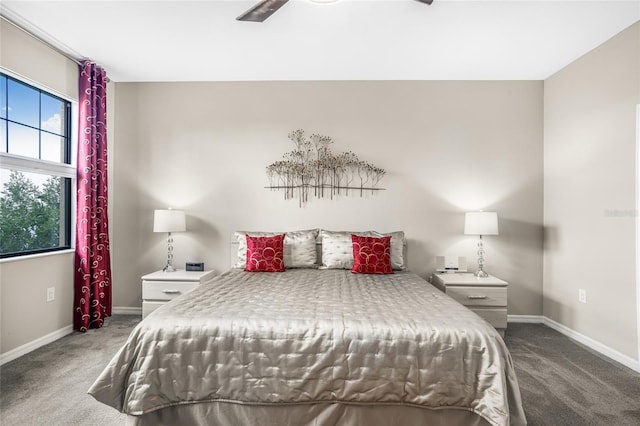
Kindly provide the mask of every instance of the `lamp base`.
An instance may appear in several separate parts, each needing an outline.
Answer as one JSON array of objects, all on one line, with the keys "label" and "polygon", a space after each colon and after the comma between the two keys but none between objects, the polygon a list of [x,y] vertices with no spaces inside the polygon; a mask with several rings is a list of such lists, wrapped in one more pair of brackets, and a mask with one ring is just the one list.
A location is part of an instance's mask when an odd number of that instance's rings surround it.
[{"label": "lamp base", "polygon": [[480,278],[484,278],[488,277],[488,275],[484,270],[484,251],[482,235],[480,235],[479,237],[478,246],[477,244],[478,250],[477,252],[478,256],[478,268],[476,272],[474,274],[475,277]]},{"label": "lamp base", "polygon": [[175,272],[176,270],[171,264],[167,264],[162,270],[164,272]]}]

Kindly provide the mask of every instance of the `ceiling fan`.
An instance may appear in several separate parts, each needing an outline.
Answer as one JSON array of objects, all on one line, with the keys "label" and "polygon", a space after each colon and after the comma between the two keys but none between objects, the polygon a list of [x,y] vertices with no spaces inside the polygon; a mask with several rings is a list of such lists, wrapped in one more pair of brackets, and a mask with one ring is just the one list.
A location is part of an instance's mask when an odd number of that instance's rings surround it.
[{"label": "ceiling fan", "polygon": [[[261,0],[259,2],[244,13],[236,18],[238,21],[262,22],[273,14],[289,0]],[[415,0],[430,5],[432,4],[433,0]],[[338,0],[325,0],[322,2],[329,2],[336,1]],[[320,0],[316,0],[314,1],[320,2]]]}]

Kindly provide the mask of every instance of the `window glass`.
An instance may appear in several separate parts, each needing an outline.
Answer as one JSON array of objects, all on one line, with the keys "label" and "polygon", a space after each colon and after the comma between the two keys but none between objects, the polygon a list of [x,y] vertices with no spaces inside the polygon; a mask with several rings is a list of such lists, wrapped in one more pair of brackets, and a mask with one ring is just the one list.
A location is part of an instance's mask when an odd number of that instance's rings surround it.
[{"label": "window glass", "polygon": [[38,128],[39,126],[39,111],[40,113],[39,100],[40,96],[38,91],[24,84],[18,82],[12,79],[9,79],[7,88],[8,106],[7,116],[10,121],[14,121],[19,123]]},{"label": "window glass", "polygon": [[70,117],[71,103],[0,72],[0,88],[4,87],[0,93],[0,258],[65,249],[71,247],[71,216],[73,205],[72,189],[75,179],[76,169],[70,164],[71,152]]},{"label": "window glass", "polygon": [[54,135],[45,132],[41,132],[41,159],[43,160],[57,162],[64,162],[64,147],[65,139],[60,136]]},{"label": "window glass", "polygon": [[0,118],[6,118],[7,106],[6,90],[7,78],[4,76],[0,76]]},{"label": "window glass", "polygon": [[6,129],[7,125],[5,120],[0,119],[0,153],[5,153],[6,151]]},{"label": "window glass", "polygon": [[4,255],[29,251],[40,251],[53,248],[69,246],[69,238],[66,230],[69,216],[68,205],[65,201],[70,195],[70,179],[56,176],[5,169],[0,169],[0,216],[1,220],[0,233],[0,255]]},{"label": "window glass", "polygon": [[39,131],[35,129],[19,124],[8,122],[8,153],[39,159]]},{"label": "window glass", "polygon": [[41,122],[40,126],[42,130],[60,135],[65,135],[66,130],[64,126],[65,125],[66,103],[56,98],[43,93],[41,94]]}]

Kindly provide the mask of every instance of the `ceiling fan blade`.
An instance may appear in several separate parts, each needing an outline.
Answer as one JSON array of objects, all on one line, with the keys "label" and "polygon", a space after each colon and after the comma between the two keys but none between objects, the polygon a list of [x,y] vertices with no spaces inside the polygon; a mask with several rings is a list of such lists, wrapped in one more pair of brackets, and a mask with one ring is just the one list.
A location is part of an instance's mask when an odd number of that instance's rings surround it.
[{"label": "ceiling fan blade", "polygon": [[247,11],[241,15],[236,18],[236,20],[243,21],[258,22],[262,22],[265,20],[278,10],[283,5],[289,1],[287,0],[262,0]]},{"label": "ceiling fan blade", "polygon": [[417,0],[417,1],[430,5],[433,3],[433,0]]}]

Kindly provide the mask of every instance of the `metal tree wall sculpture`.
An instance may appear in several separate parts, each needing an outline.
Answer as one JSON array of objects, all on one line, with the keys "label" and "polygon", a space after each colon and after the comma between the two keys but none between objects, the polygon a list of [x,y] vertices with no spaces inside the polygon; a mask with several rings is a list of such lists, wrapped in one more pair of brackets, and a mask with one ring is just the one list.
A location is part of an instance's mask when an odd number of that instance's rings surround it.
[{"label": "metal tree wall sculpture", "polygon": [[288,138],[294,143],[295,149],[283,155],[283,160],[277,161],[267,166],[267,174],[269,181],[269,189],[284,191],[285,199],[292,199],[297,196],[300,206],[305,205],[309,200],[310,193],[317,198],[333,198],[338,195],[359,194],[363,196],[367,190],[373,192],[384,189],[377,186],[385,174],[385,170],[361,160],[351,151],[338,154],[332,153],[329,147],[334,141],[329,137],[316,134],[312,134],[309,138],[305,138],[304,131],[299,129],[288,134]]}]

